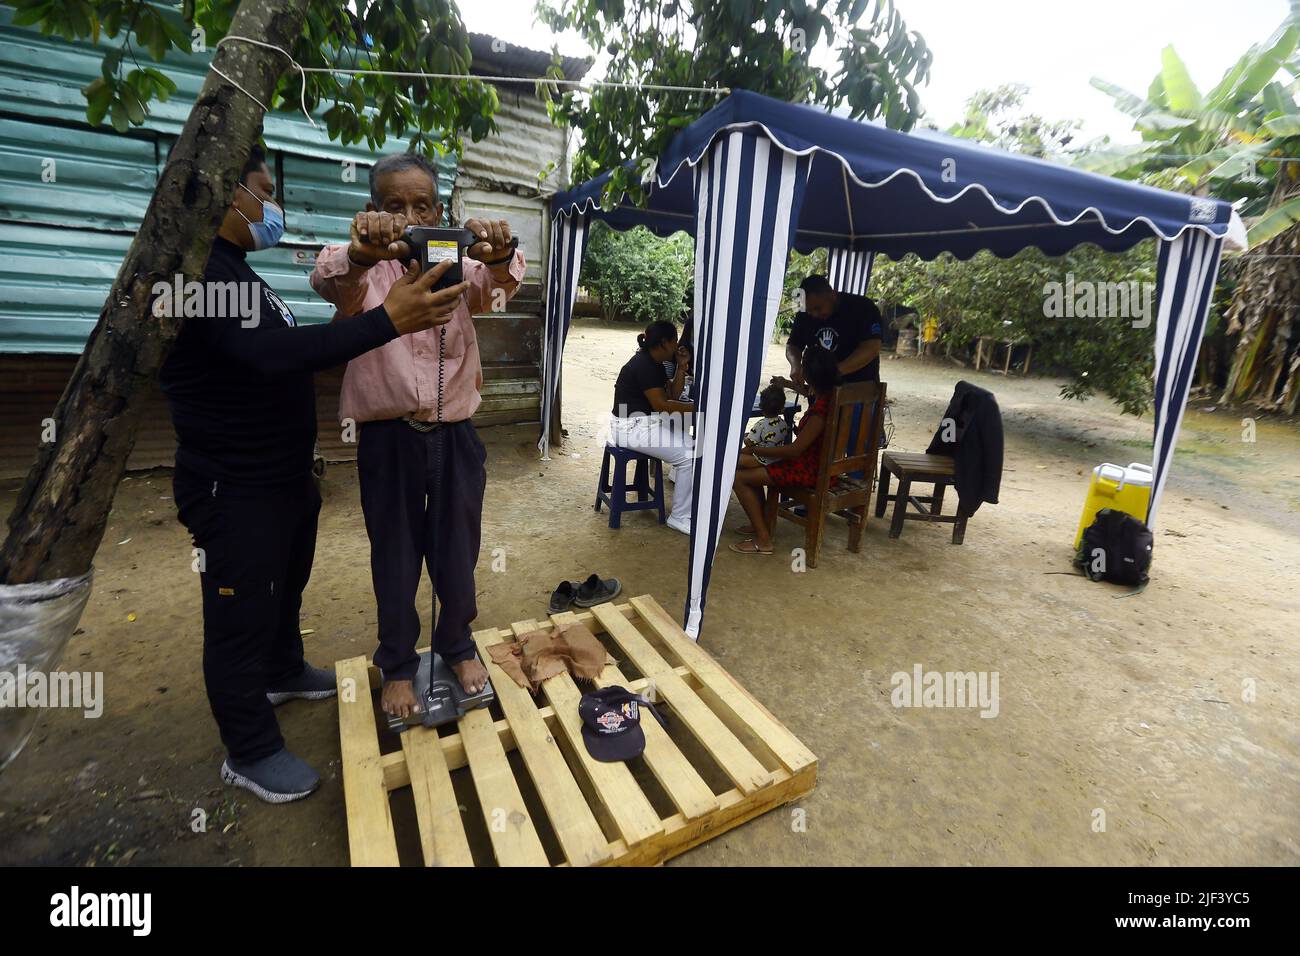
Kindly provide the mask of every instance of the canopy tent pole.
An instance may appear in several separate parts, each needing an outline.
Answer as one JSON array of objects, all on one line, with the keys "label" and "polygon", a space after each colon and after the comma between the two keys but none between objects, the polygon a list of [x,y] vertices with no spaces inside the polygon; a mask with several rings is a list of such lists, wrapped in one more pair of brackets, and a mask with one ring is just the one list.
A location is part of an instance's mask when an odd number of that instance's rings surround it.
[{"label": "canopy tent pole", "polygon": [[571,321],[582,263],[589,222],[585,213],[555,215],[552,225],[542,348],[541,436],[538,445],[542,460],[549,460],[550,428],[556,392],[562,366],[563,349]]},{"label": "canopy tent pole", "polygon": [[811,159],[778,149],[767,137],[752,129],[737,129],[715,138],[694,170],[696,212],[695,274],[697,411],[695,425],[694,490],[685,620],[686,634],[698,638],[713,559],[730,496],[742,436],[780,304],[787,261],[802,205]]},{"label": "canopy tent pole", "polygon": [[1195,229],[1182,232],[1176,239],[1160,241],[1157,276],[1158,307],[1155,352],[1153,483],[1146,523],[1153,528],[1158,505],[1166,482],[1197,361],[1213,291],[1215,287],[1224,239]]}]

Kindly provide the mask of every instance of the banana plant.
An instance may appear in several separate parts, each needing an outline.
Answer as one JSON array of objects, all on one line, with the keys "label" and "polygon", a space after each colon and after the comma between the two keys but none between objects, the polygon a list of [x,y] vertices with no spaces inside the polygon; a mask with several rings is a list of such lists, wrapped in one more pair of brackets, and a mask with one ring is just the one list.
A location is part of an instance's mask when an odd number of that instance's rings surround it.
[{"label": "banana plant", "polygon": [[[1112,97],[1117,108],[1131,117],[1142,141],[1134,146],[1096,146],[1078,155],[1077,164],[1092,171],[1235,201],[1244,217],[1254,217],[1248,232],[1250,244],[1257,247],[1300,222],[1300,197],[1294,189],[1300,170],[1290,159],[1300,154],[1300,110],[1295,97],[1300,88],[1300,0],[1293,0],[1288,17],[1268,41],[1251,46],[1208,93],[1201,94],[1173,46],[1163,49],[1160,69],[1144,97],[1097,77],[1091,85]],[[1289,82],[1279,82],[1278,75],[1289,75]]]}]

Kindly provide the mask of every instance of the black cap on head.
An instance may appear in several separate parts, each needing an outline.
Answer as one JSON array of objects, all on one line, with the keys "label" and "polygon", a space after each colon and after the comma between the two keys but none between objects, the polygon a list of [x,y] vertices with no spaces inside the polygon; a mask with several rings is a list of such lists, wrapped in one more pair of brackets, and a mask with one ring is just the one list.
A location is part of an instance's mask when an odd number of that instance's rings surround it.
[{"label": "black cap on head", "polygon": [[640,707],[646,700],[620,686],[611,686],[583,695],[580,700],[578,710],[583,723],[582,734],[589,753],[597,760],[604,762],[623,761],[641,755],[645,746],[644,732],[640,726]]}]

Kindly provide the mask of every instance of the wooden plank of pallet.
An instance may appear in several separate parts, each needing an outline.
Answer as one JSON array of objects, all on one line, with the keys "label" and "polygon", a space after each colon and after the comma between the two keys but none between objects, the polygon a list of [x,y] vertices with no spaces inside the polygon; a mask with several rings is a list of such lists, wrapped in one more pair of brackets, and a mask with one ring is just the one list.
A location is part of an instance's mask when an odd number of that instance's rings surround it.
[{"label": "wooden plank of pallet", "polygon": [[772,775],[719,718],[675,672],[632,623],[611,604],[603,604],[592,609],[596,618],[643,674],[654,681],[657,693],[663,697],[741,792],[748,795],[772,783]]},{"label": "wooden plank of pallet", "polygon": [[478,708],[467,713],[458,723],[473,780],[497,862],[502,866],[548,866],[549,862],[527,809],[487,708]]},{"label": "wooden plank of pallet", "polygon": [[[410,785],[410,778],[405,756],[400,750],[381,755],[380,762],[383,771],[385,787],[389,792]],[[459,733],[438,737],[449,771],[467,767],[467,761]],[[514,738],[508,722],[503,718],[494,724],[504,750],[508,753],[516,749]],[[645,691],[651,682],[645,677],[623,685],[637,693]],[[548,705],[537,707],[538,714],[548,723],[553,717],[555,711]],[[690,669],[682,665],[677,668],[678,675],[684,678],[693,678]]]},{"label": "wooden plank of pallet", "polygon": [[[596,761],[588,752],[581,733],[582,722],[577,709],[581,695],[570,674],[564,673],[543,682],[542,691],[554,710],[556,720],[606,813],[627,845],[634,845],[663,832],[662,822],[625,763]],[[534,620],[514,623],[511,628],[516,637],[537,629],[539,625]]]},{"label": "wooden plank of pallet", "polygon": [[692,821],[676,815],[664,821],[665,831],[663,836],[632,848],[616,845],[613,866],[639,866],[658,865],[779,806],[791,803],[808,794],[815,788],[816,768],[815,764],[793,777],[783,770],[775,772],[773,785],[746,797],[737,788],[718,796],[720,810]]},{"label": "wooden plank of pallet", "polygon": [[400,735],[416,809],[423,858],[426,866],[474,866],[473,861],[443,750],[436,729],[413,727]]},{"label": "wooden plank of pallet", "polygon": [[513,733],[515,745],[521,755],[566,858],[570,864],[579,866],[601,864],[609,859],[608,841],[587,804],[550,730],[528,691],[522,688],[498,665],[493,662],[486,648],[509,638],[508,632],[484,630],[475,633],[474,637],[489,672],[497,699]]},{"label": "wooden plank of pallet", "polygon": [[[685,819],[694,819],[718,809],[718,801],[711,789],[673,742],[659,722],[652,717],[640,721],[646,741],[643,757],[654,775]],[[650,682],[646,678],[630,683],[615,664],[610,664],[595,681],[601,688],[617,684],[639,694]],[[577,617],[572,611],[551,615],[552,622],[559,625],[577,622]]]},{"label": "wooden plank of pallet", "polygon": [[338,690],[340,736],[345,803],[347,812],[350,860],[353,866],[397,866],[399,861],[387,790],[384,786],[373,700],[363,689],[368,687],[366,657],[357,657],[337,662],[335,671]]},{"label": "wooden plank of pallet", "polygon": [[685,633],[651,595],[632,598],[630,602],[640,616],[692,671],[698,680],[712,691],[741,722],[753,731],[793,775],[816,762],[815,755],[746,691]]}]

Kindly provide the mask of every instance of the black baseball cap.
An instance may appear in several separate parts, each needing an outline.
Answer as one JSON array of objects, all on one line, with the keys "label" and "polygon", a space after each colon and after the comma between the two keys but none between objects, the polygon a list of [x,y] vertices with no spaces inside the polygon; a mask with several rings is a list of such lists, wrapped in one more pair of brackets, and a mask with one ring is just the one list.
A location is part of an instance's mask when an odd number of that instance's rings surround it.
[{"label": "black baseball cap", "polygon": [[643,752],[645,745],[644,733],[640,725],[640,709],[642,705],[650,706],[648,701],[620,686],[610,686],[582,695],[578,709],[583,723],[582,734],[587,748],[592,757],[603,762],[619,762],[638,756]]}]

